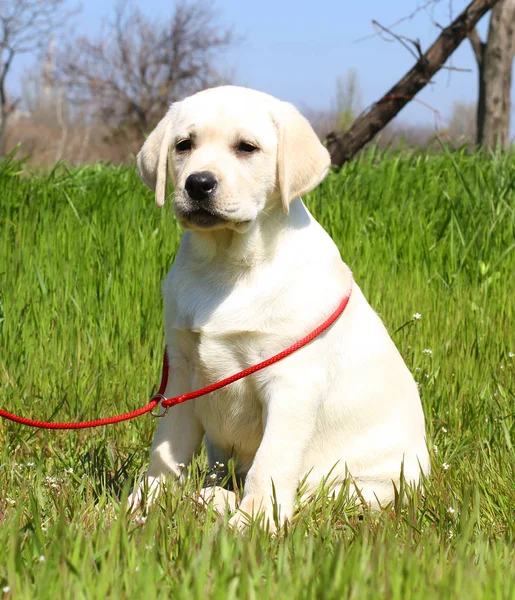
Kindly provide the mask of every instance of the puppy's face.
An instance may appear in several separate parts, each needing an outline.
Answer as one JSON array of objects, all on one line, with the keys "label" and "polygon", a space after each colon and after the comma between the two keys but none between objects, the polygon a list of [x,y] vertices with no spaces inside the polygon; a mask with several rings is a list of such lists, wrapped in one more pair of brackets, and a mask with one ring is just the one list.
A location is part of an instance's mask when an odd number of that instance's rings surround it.
[{"label": "puppy's face", "polygon": [[173,130],[169,153],[169,169],[175,185],[174,210],[181,225],[187,229],[228,227],[238,230],[246,229],[274,196],[276,184],[278,130],[272,119],[269,107],[246,94],[238,94],[232,93],[204,95],[198,94],[178,104],[173,111]]},{"label": "puppy's face", "polygon": [[174,211],[181,225],[187,229],[210,229],[229,228],[242,232],[249,228],[268,204],[281,201],[286,212],[291,200],[313,188],[323,177],[329,168],[329,155],[316,136],[309,124],[294,107],[265,94],[244,88],[228,86],[203,91],[173,105],[146,142],[138,155],[139,176],[156,192],[156,202],[160,207],[166,199],[166,184],[168,176],[174,184]]}]

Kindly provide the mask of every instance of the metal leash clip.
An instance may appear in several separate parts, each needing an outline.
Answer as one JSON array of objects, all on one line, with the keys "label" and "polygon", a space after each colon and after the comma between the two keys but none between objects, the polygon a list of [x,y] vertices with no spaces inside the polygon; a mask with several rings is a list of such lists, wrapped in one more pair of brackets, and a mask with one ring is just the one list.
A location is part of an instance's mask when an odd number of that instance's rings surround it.
[{"label": "metal leash clip", "polygon": [[[157,418],[162,418],[167,415],[169,408],[170,407],[164,407],[164,412],[155,414],[154,409],[149,413],[154,417]],[[151,401],[155,399],[159,399],[157,406],[161,407],[160,402],[167,399],[163,394],[158,393],[153,395],[150,401]]]}]

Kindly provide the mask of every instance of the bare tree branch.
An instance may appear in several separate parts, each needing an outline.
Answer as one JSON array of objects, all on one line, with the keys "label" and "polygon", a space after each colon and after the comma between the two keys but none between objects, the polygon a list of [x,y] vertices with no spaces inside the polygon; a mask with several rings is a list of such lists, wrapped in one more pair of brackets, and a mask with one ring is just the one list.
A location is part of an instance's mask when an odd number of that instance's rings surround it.
[{"label": "bare tree branch", "polygon": [[[382,33],[385,33],[393,38],[399,42],[411,55],[411,56],[417,60],[419,60],[422,54],[420,44],[420,43],[417,39],[416,41],[394,32],[389,28],[382,25],[376,20],[372,20],[372,25],[376,28]],[[415,47],[416,52],[411,48],[409,44]],[[381,35],[382,39],[386,41],[391,41],[385,38]]]},{"label": "bare tree branch", "polygon": [[173,101],[222,81],[215,67],[217,56],[237,41],[233,32],[219,23],[218,15],[210,3],[203,0],[189,1],[181,0],[168,21],[151,21],[138,10],[119,3],[112,21],[106,23],[103,35],[97,39],[84,37],[68,41],[57,60],[59,82],[68,92],[75,102],[91,105],[95,114],[117,135],[134,135],[139,139],[152,128]]},{"label": "bare tree branch", "polygon": [[67,21],[76,10],[64,12],[61,10],[66,0],[3,0],[0,4],[0,155],[3,151],[4,137],[7,118],[17,103],[16,101],[9,103],[6,91],[6,80],[13,62],[17,55],[34,51],[46,46],[50,37],[56,33]]},{"label": "bare tree branch", "polygon": [[[418,6],[408,15],[403,17],[392,23],[385,28],[391,31],[396,27],[401,24],[407,21],[413,20],[420,12],[425,11],[430,7],[441,2],[441,0],[426,0],[424,3]],[[360,42],[368,40],[373,38],[377,35],[380,35],[380,33],[376,31],[376,33],[365,36],[356,40],[356,42]]]},{"label": "bare tree branch", "polygon": [[473,28],[468,34],[468,38],[470,42],[475,56],[478,64],[481,68],[484,60],[484,50],[486,45],[481,39],[477,30],[477,28]]},{"label": "bare tree branch", "polygon": [[347,161],[380,131],[431,79],[474,27],[482,16],[492,8],[499,0],[473,0],[467,7],[449,26],[444,29],[436,40],[426,53],[422,55],[413,68],[366,113],[357,119],[349,130],[343,134],[335,133],[329,134],[326,141],[331,155],[333,164],[340,166]]}]

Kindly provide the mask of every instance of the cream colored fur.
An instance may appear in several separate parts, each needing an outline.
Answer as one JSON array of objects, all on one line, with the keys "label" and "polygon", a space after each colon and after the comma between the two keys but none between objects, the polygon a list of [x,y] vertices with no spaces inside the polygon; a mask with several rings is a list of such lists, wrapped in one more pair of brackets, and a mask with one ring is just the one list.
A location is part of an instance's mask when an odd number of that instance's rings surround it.
[{"label": "cream colored fur", "polygon": [[[376,312],[370,307],[330,237],[313,218],[299,197],[317,185],[329,170],[330,158],[307,122],[294,107],[262,93],[230,86],[206,90],[173,105],[138,154],[139,175],[156,193],[157,205],[165,203],[167,179],[175,184],[174,211],[185,231],[173,266],[164,282],[165,325],[171,370],[166,396],[176,396],[222,379],[279,352],[321,324],[353,286],[348,308],[330,329],[303,349],[278,363],[213,394],[176,406],[158,422],[146,480],[154,494],[165,476],[184,477],[185,469],[204,438],[211,466],[235,457],[237,473],[245,479],[243,500],[230,522],[238,528],[246,523],[246,516],[262,511],[272,527],[272,494],[277,500],[280,524],[292,516],[297,485],[304,478],[311,491],[329,474],[336,488],[349,476],[360,497],[375,508],[391,501],[402,470],[407,481],[414,483],[429,469],[423,414],[416,384]],[[184,188],[189,174],[206,171],[214,174],[218,181],[211,208],[218,221],[201,227],[191,215],[192,202]],[[247,155],[237,150],[240,141],[253,144],[258,150]],[[187,152],[176,150],[177,143],[192,139],[192,148]],[[134,507],[141,503],[141,486],[130,499]]]}]

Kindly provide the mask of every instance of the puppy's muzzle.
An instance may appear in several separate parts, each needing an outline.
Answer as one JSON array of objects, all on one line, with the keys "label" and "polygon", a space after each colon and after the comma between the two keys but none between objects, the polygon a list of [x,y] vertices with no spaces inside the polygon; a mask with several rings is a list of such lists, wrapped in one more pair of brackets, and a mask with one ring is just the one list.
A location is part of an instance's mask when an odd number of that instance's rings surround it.
[{"label": "puppy's muzzle", "polygon": [[190,198],[196,202],[206,204],[210,202],[217,187],[218,182],[214,174],[208,171],[202,171],[200,172],[194,172],[187,177],[185,184],[185,188]]}]

